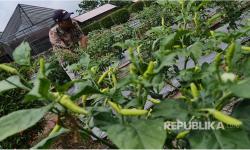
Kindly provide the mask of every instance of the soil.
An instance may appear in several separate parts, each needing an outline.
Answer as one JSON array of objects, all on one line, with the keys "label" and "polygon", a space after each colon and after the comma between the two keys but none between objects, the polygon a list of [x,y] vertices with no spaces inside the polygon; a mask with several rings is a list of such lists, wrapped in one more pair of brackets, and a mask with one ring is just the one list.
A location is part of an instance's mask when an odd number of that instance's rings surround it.
[{"label": "soil", "polygon": [[[108,147],[100,142],[92,139],[93,138],[87,137],[81,137],[81,135],[77,132],[69,132],[69,133],[62,135],[56,139],[50,147],[52,149],[108,149]],[[56,124],[56,123],[58,119],[57,115],[50,113],[48,113],[45,117],[43,123],[44,123],[44,127],[41,133],[38,134],[37,137],[33,138],[35,139],[32,143],[33,146],[40,142],[43,139],[47,137]],[[77,139],[83,139],[81,140],[77,140],[76,136],[77,137],[80,137]]]}]

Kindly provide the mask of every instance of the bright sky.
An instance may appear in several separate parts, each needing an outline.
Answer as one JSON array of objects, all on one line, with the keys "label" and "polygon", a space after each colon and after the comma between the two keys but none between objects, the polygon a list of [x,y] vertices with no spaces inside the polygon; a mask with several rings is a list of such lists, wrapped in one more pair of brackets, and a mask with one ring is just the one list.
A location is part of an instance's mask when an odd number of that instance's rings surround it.
[{"label": "bright sky", "polygon": [[78,4],[82,1],[80,0],[0,0],[0,32],[2,32],[7,24],[13,12],[17,5],[18,4],[26,4],[31,5],[44,7],[58,9],[64,9],[70,12],[74,12],[75,13],[73,16],[78,14],[75,12],[78,8]]}]

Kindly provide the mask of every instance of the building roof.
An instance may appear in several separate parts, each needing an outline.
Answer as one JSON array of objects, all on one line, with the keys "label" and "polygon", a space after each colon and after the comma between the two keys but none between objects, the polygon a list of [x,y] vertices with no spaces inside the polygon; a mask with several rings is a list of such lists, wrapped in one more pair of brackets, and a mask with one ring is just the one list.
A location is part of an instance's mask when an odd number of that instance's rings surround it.
[{"label": "building roof", "polygon": [[53,21],[52,17],[54,13],[55,9],[48,8],[36,6],[29,5],[23,4],[18,4],[13,13],[9,21],[2,34],[2,35],[1,39],[4,40],[13,38],[13,34],[16,39],[18,34],[19,35],[21,33],[26,33],[26,34],[31,31],[31,27],[38,29],[40,29],[47,25],[48,21],[52,23]]},{"label": "building roof", "polygon": [[104,13],[117,7],[117,6],[110,4],[107,4],[103,5],[99,7],[88,12],[78,16],[74,17],[74,19],[80,22],[84,22],[99,15]]}]

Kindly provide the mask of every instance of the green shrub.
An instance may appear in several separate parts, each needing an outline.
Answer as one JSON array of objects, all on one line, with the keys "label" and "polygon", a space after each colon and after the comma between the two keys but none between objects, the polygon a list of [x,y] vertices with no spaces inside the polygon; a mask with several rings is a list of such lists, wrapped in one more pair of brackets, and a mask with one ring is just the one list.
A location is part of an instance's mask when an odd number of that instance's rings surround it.
[{"label": "green shrub", "polygon": [[127,22],[130,16],[129,11],[126,9],[122,9],[118,10],[113,13],[112,13],[111,17],[113,21],[115,24],[119,24]]},{"label": "green shrub", "polygon": [[53,54],[48,58],[47,62],[48,62],[51,64],[47,67],[51,70],[50,71],[48,74],[48,79],[54,84],[58,85],[62,85],[71,80],[67,74],[61,66],[58,61],[55,55]]},{"label": "green shrub", "polygon": [[84,34],[88,34],[89,32],[103,28],[109,28],[114,25],[117,24],[119,24],[127,22],[130,16],[129,11],[126,9],[121,9],[117,10],[103,18],[90,24],[86,26],[84,26],[83,25],[82,30]]},{"label": "green shrub", "polygon": [[155,1],[142,1],[144,2],[144,6],[148,7]]},{"label": "green shrub", "polygon": [[83,25],[82,30],[84,34],[88,34],[88,32],[90,32],[94,30],[97,30],[101,28],[100,23],[99,21],[96,21],[86,26],[84,26]]},{"label": "green shrub", "polygon": [[116,56],[120,54],[120,49],[119,49],[116,47],[112,47],[113,44],[117,42],[121,42],[125,41],[125,40],[133,37],[134,31],[133,33],[133,28],[130,27],[126,24],[122,25],[121,25],[113,27],[110,29],[104,29],[90,32],[88,36],[88,47],[83,51],[90,55],[92,59],[97,59],[102,58],[102,57],[112,53],[113,54]]},{"label": "green shrub", "polygon": [[112,26],[113,24],[114,26],[114,22],[112,20],[111,16],[109,15],[105,17],[100,20],[100,25],[101,23],[102,28],[108,28]]},{"label": "green shrub", "polygon": [[[141,20],[139,21],[143,24],[145,24],[149,26],[146,30],[154,26],[162,25],[161,24],[161,12],[160,14],[159,10],[164,9],[159,5],[152,5],[148,7],[145,7],[144,6],[143,11],[141,11],[137,13],[136,12],[135,19]],[[170,18],[165,15],[164,19],[169,21],[170,20],[171,20]]]},{"label": "green shrub", "polygon": [[143,1],[139,1],[133,4],[129,7],[129,11],[130,13],[137,12],[143,10],[144,4],[144,2]]}]

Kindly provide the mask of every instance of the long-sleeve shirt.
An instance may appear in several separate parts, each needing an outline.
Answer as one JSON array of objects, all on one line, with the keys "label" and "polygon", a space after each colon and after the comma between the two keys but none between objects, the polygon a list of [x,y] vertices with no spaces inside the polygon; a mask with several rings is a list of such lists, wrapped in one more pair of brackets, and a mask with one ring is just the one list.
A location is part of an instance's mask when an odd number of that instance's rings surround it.
[{"label": "long-sleeve shirt", "polygon": [[60,28],[59,25],[56,25],[50,29],[49,34],[50,41],[52,45],[53,49],[53,50],[62,49],[66,49],[73,50],[76,45],[78,45],[78,42],[83,34],[80,27],[77,22],[73,21],[72,20],[74,27],[69,30],[70,31],[65,31]]}]

